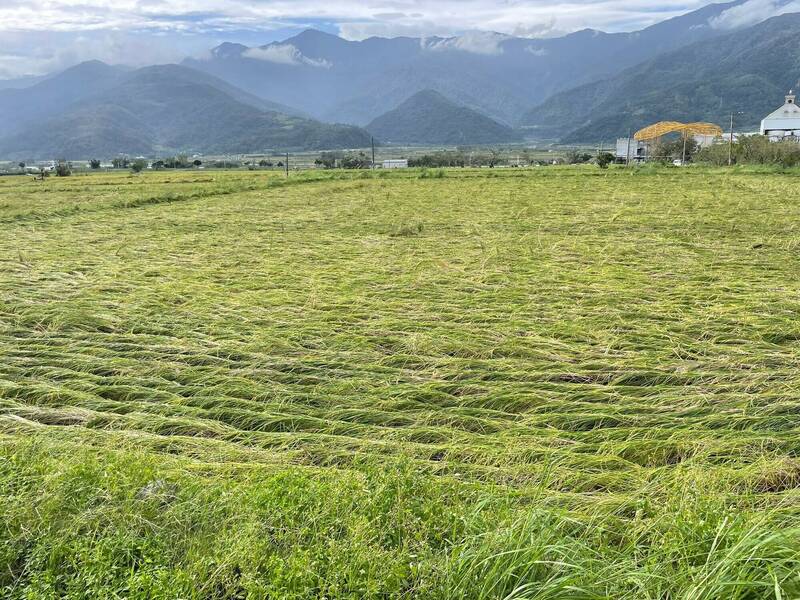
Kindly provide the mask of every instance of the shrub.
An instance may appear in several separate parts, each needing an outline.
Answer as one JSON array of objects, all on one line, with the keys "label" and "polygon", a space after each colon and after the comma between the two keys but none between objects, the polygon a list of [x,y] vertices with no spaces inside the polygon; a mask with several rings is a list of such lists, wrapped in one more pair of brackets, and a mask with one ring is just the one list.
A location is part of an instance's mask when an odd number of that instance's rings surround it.
[{"label": "shrub", "polygon": [[164,161],[164,165],[166,168],[179,169],[184,168],[188,168],[192,165],[185,155],[178,155],[178,156],[166,158]]},{"label": "shrub", "polygon": [[599,168],[603,169],[607,169],[609,165],[614,162],[615,158],[613,154],[606,152],[598,154],[596,161]]},{"label": "shrub", "polygon": [[[737,164],[757,164],[790,167],[800,165],[800,143],[793,140],[785,140],[777,142],[772,142],[765,136],[755,135],[742,137],[733,144],[733,161]],[[707,147],[698,153],[697,160],[718,166],[727,165],[731,148],[728,142]]]},{"label": "shrub", "polygon": [[684,148],[684,142],[682,138],[671,140],[664,140],[653,147],[650,153],[653,160],[659,161],[665,163],[670,163],[675,160],[685,160],[689,162],[695,157],[699,150],[699,144],[692,138],[688,138]]},{"label": "shrub", "polygon": [[337,161],[344,159],[344,154],[340,152],[322,152],[320,157],[315,160],[315,165],[320,166],[326,169],[332,169],[337,167]]},{"label": "shrub", "polygon": [[371,162],[363,151],[356,154],[345,155],[341,160],[340,164],[343,169],[363,169],[371,167]]},{"label": "shrub", "polygon": [[[482,164],[482,157],[478,157],[474,162],[470,162],[470,156],[460,151],[442,151],[431,154],[427,154],[409,159],[409,167],[427,167],[431,168],[438,167],[464,167],[468,164]],[[473,159],[477,158],[473,155]]]},{"label": "shrub", "polygon": [[211,165],[215,168],[224,169],[236,169],[241,167],[241,161],[225,160],[217,160]]},{"label": "shrub", "polygon": [[576,150],[571,150],[566,153],[565,158],[567,164],[584,164],[590,162],[592,158],[589,153]]}]

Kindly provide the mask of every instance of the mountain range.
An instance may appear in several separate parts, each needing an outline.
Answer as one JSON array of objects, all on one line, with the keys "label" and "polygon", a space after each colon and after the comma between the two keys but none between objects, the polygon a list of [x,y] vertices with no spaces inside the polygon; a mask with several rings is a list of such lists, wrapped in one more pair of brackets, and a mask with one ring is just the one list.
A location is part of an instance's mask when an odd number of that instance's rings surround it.
[{"label": "mountain range", "polygon": [[[161,65],[136,69],[90,61],[58,73],[0,83],[0,114],[12,116],[0,121],[0,158],[103,157],[121,153],[154,155],[178,152],[231,153],[366,147],[374,136],[380,143],[440,145],[498,144],[547,139],[568,143],[609,141],[657,120],[705,120],[723,124],[733,112],[741,129],[754,129],[761,118],[780,104],[783,96],[800,78],[800,14],[787,13],[749,25],[737,20],[753,0],[739,0],[714,4],[636,32],[611,34],[589,29],[552,39],[529,39],[488,32],[468,33],[458,37],[345,39],[314,30],[258,47],[224,42],[200,58],[188,58],[179,65]],[[788,9],[788,0],[772,0]]]},{"label": "mountain range", "polygon": [[366,129],[383,141],[396,144],[449,145],[482,144],[497,144],[522,142],[522,135],[510,127],[500,123],[470,108],[458,105],[437,92],[430,90],[424,90],[417,93],[394,109],[377,118],[367,125]]},{"label": "mountain range", "polygon": [[715,4],[635,32],[611,34],[589,29],[552,39],[528,39],[488,32],[469,33],[453,38],[371,38],[354,42],[311,29],[284,41],[256,47],[228,43],[220,45],[202,59],[187,59],[184,64],[221,78],[246,91],[300,109],[317,118],[364,126],[421,90],[430,89],[501,122],[516,126],[527,111],[557,92],[611,76],[659,54],[726,33],[713,25],[713,20],[745,0]]},{"label": "mountain range", "polygon": [[0,125],[0,155],[12,159],[58,157],[81,158],[114,156],[118,154],[153,155],[181,152],[234,153],[362,147],[370,144],[370,136],[365,130],[347,125],[331,125],[297,115],[294,110],[254,96],[210,75],[177,65],[153,66],[131,71],[90,61],[24,90],[0,90],[0,107],[19,118]]},{"label": "mountain range", "polygon": [[732,112],[741,130],[757,130],[761,119],[782,104],[784,93],[797,85],[800,74],[800,13],[779,15],[745,30],[669,52],[629,69],[611,78],[589,84],[555,95],[526,114],[523,122],[544,137],[559,136],[563,142],[592,142],[608,140],[660,120],[705,121],[726,124]]}]

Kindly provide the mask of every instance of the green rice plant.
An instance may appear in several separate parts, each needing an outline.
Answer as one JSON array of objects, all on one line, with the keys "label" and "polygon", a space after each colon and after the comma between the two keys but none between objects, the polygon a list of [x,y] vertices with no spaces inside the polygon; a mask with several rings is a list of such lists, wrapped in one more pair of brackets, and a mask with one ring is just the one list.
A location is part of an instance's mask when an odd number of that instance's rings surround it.
[{"label": "green rice plant", "polygon": [[800,597],[800,437],[798,296],[796,170],[760,167],[600,169],[574,166],[563,168],[421,171],[290,173],[260,171],[81,174],[41,181],[0,178],[0,598],[453,598],[705,600]]}]

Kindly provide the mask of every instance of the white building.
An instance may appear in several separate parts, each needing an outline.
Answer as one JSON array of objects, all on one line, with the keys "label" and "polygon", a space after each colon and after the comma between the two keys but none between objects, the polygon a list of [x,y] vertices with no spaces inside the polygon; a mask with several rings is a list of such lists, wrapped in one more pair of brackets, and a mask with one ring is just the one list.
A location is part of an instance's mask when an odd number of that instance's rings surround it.
[{"label": "white building", "polygon": [[384,169],[401,169],[408,168],[408,159],[392,159],[390,160],[384,160],[382,164]]},{"label": "white building", "polygon": [[800,137],[800,108],[796,104],[796,95],[790,90],[783,106],[763,119],[761,125],[761,134],[769,137],[774,140],[779,140],[788,137]]},{"label": "white building", "polygon": [[618,138],[616,144],[616,149],[615,156],[618,160],[629,161],[642,160],[646,158],[647,148],[646,144],[644,142],[630,138]]}]

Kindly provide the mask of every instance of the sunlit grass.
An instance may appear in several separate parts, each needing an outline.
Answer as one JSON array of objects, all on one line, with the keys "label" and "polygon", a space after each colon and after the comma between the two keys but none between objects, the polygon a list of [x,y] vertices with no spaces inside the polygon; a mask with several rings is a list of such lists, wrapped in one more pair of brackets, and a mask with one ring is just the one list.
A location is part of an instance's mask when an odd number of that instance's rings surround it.
[{"label": "sunlit grass", "polygon": [[695,169],[549,169],[304,174],[196,172],[80,176],[64,179],[0,178],[0,436],[0,587],[3,597],[278,598],[790,598],[799,596],[800,362],[797,174]]}]

